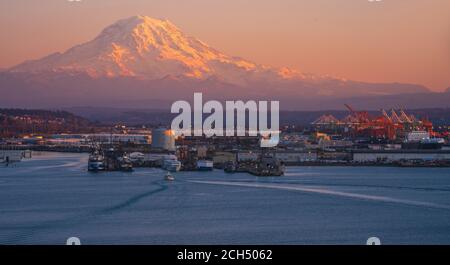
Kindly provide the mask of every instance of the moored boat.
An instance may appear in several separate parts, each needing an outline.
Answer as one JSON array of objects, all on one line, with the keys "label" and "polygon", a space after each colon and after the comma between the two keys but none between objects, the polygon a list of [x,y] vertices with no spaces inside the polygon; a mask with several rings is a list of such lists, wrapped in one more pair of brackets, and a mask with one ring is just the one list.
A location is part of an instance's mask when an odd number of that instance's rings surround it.
[{"label": "moored boat", "polygon": [[181,168],[181,162],[177,160],[176,156],[168,156],[163,160],[162,165],[161,167],[166,170],[168,171],[175,172],[179,171]]},{"label": "moored boat", "polygon": [[88,171],[96,172],[105,170],[104,159],[103,155],[102,155],[97,151],[91,154],[90,155],[88,161]]},{"label": "moored boat", "polygon": [[129,172],[133,171],[133,166],[131,160],[127,157],[129,156],[124,155],[118,159],[119,161],[119,170],[122,171]]}]

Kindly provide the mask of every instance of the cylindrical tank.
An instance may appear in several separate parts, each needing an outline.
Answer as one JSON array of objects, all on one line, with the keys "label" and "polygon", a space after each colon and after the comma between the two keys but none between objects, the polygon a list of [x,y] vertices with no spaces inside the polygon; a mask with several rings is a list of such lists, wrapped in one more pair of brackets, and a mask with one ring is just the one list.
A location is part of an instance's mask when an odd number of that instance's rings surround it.
[{"label": "cylindrical tank", "polygon": [[175,136],[172,130],[170,130],[163,128],[157,128],[152,130],[152,148],[156,148],[170,151],[174,151],[175,149]]}]

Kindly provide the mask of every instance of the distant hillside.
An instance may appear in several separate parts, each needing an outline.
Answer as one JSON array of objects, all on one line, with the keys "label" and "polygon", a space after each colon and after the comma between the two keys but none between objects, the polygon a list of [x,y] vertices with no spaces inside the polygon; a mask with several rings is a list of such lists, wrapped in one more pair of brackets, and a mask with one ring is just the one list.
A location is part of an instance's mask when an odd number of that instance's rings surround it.
[{"label": "distant hillside", "polygon": [[[154,109],[111,108],[85,107],[73,107],[66,110],[89,119],[93,121],[97,121],[108,124],[121,123],[132,125],[138,125],[142,124],[153,125],[169,125],[176,114],[171,114],[170,110]],[[323,114],[331,114],[340,119],[341,119],[350,113],[346,110],[321,110],[317,111],[280,111],[280,125],[308,125]],[[435,108],[405,109],[407,113],[415,115],[418,118],[427,118],[437,125],[450,125],[450,108]],[[380,111],[372,111],[368,114],[375,116],[380,115]],[[364,108],[356,107],[352,105],[357,110],[365,110]],[[385,109],[390,111],[390,108]]]},{"label": "distant hillside", "polygon": [[31,109],[0,109],[0,137],[7,137],[16,136],[22,134],[47,134],[60,133],[83,132],[88,132],[93,128],[93,124],[85,118],[80,117],[66,111],[35,110]]}]

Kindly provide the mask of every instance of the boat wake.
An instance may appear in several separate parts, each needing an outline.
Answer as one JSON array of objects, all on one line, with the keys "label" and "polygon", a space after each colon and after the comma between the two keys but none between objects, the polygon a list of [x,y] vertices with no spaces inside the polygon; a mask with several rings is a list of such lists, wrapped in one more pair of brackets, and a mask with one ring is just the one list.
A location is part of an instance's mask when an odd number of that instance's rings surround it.
[{"label": "boat wake", "polygon": [[188,182],[204,184],[221,185],[244,187],[258,188],[273,189],[296,191],[326,195],[343,197],[356,199],[398,204],[413,206],[431,208],[450,210],[450,205],[419,201],[402,199],[395,198],[391,197],[370,195],[354,193],[337,191],[327,189],[319,188],[314,188],[306,186],[298,185],[285,185],[273,184],[251,183],[236,182],[216,181],[210,181],[192,180]]}]

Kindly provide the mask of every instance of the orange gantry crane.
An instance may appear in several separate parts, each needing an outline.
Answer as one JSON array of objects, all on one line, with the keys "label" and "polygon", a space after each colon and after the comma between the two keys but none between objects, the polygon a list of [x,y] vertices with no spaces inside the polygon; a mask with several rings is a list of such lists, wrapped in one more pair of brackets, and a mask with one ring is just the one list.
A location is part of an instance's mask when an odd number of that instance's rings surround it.
[{"label": "orange gantry crane", "polygon": [[377,138],[385,138],[391,140],[395,139],[396,135],[396,127],[389,116],[385,111],[381,111],[383,115],[378,117],[372,118],[367,111],[356,111],[349,105],[345,103],[345,107],[351,112],[351,116],[346,119],[355,121],[353,124],[353,132],[354,136],[365,136]]}]

